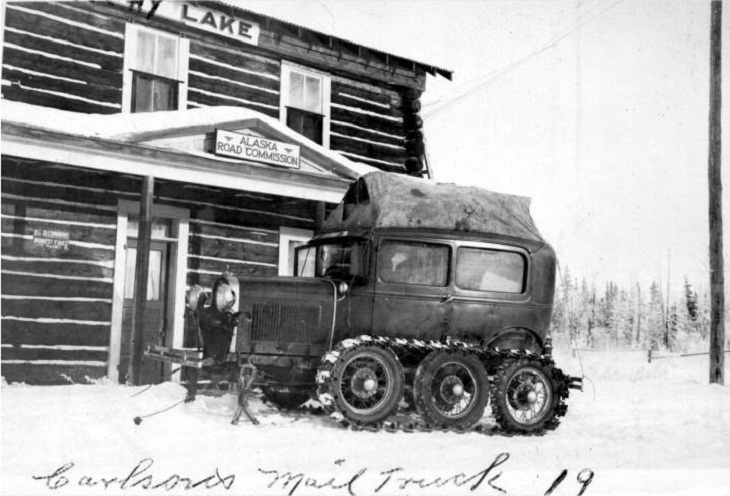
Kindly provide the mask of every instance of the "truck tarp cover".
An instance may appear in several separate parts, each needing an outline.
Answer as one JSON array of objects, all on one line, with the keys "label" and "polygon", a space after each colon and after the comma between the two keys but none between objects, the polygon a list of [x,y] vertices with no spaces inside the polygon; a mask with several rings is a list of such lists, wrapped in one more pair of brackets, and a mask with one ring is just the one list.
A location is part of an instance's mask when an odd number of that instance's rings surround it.
[{"label": "truck tarp cover", "polygon": [[480,233],[504,236],[540,242],[544,242],[529,212],[530,198],[492,192],[476,187],[470,187],[442,183],[386,172],[372,172],[362,177],[350,187],[343,200],[327,219],[323,231],[351,231],[376,228],[420,228]]}]

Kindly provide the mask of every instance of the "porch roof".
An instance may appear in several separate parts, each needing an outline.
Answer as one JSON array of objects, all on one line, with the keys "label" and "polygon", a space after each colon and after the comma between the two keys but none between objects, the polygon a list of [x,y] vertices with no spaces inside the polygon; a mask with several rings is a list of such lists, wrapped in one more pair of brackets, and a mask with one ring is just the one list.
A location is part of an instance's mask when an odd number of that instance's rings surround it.
[{"label": "porch roof", "polygon": [[[96,169],[212,186],[337,203],[351,182],[376,168],[352,161],[305,138],[275,119],[255,111],[237,107],[212,107],[188,110],[135,114],[83,114],[5,100],[2,104],[2,154]],[[205,151],[203,145],[205,138],[217,129],[241,132],[298,145],[301,149],[300,169],[283,168],[250,161],[222,157]]]}]

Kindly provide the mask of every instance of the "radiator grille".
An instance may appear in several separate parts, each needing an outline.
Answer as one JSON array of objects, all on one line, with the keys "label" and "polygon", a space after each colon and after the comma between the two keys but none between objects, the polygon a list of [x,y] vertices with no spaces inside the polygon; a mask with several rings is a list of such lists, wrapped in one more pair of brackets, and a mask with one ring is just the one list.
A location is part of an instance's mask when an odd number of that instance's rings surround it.
[{"label": "radiator grille", "polygon": [[327,322],[320,323],[320,308],[316,306],[284,305],[265,303],[261,303],[253,305],[252,333],[252,341],[258,341],[319,344],[327,342],[331,329],[331,323]]}]

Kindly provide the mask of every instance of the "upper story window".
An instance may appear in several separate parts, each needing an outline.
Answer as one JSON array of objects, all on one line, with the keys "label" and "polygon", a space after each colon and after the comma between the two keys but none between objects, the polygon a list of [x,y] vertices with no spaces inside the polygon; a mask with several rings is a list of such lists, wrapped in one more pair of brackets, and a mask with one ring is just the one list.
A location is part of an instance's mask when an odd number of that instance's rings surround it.
[{"label": "upper story window", "polygon": [[330,107],[330,94],[331,82],[328,76],[293,64],[284,62],[282,66],[282,75],[281,106],[280,111],[281,119],[287,126],[315,142],[329,148]]},{"label": "upper story window", "polygon": [[127,24],[125,41],[123,112],[147,112],[167,110],[178,110],[186,108],[187,92],[189,40],[174,35],[135,24]]}]

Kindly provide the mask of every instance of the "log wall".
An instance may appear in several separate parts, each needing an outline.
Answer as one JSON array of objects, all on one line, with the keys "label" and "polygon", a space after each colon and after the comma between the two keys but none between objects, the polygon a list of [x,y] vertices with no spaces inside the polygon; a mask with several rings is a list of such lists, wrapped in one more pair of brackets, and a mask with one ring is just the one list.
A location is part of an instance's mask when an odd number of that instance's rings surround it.
[{"label": "log wall", "polygon": [[[129,180],[110,181],[104,174],[84,173],[60,166],[41,166],[37,163],[4,158],[2,169],[2,374],[8,382],[21,381],[32,384],[87,383],[106,376],[111,317],[116,229],[116,197],[135,199],[134,184]],[[34,243],[34,230],[65,230],[69,235],[68,250],[48,247]]]},{"label": "log wall", "polygon": [[[106,376],[111,322],[118,199],[138,201],[142,181],[134,177],[3,157],[2,170],[2,374],[9,382],[21,381],[36,384],[87,383]],[[278,274],[279,226],[314,229],[317,205],[310,201],[169,182],[156,182],[154,203],[189,209],[190,217],[186,282],[188,286],[199,284],[208,290],[222,271],[229,270],[240,277],[248,275],[274,275]],[[70,240],[68,250],[52,248],[34,243],[34,231],[39,229],[68,231]],[[189,329],[184,344],[194,346],[194,329]]]},{"label": "log wall", "polygon": [[[332,74],[330,118],[330,148],[351,159],[393,172],[413,172],[413,159],[422,160],[417,146],[406,151],[406,142],[420,126],[413,103],[421,93],[405,86],[366,78],[351,71],[345,63],[334,73],[323,55],[329,42],[303,31],[298,34],[282,24],[273,22],[262,26],[262,47],[243,44],[163,19],[136,17],[123,7],[98,3],[52,2],[11,2],[6,5],[6,22],[2,72],[2,96],[7,99],[84,113],[116,113],[121,111],[125,24],[128,19],[158,29],[180,32],[191,40],[188,64],[188,108],[226,105],[246,107],[279,119],[281,61],[295,58],[298,63]],[[310,50],[290,52],[270,41],[277,39],[277,33],[294,43],[292,36],[300,36]],[[343,44],[339,49],[358,53],[358,46]],[[393,71],[403,71],[402,63],[393,60]],[[409,157],[411,166],[405,168]],[[384,63],[373,58],[373,63]]]}]

